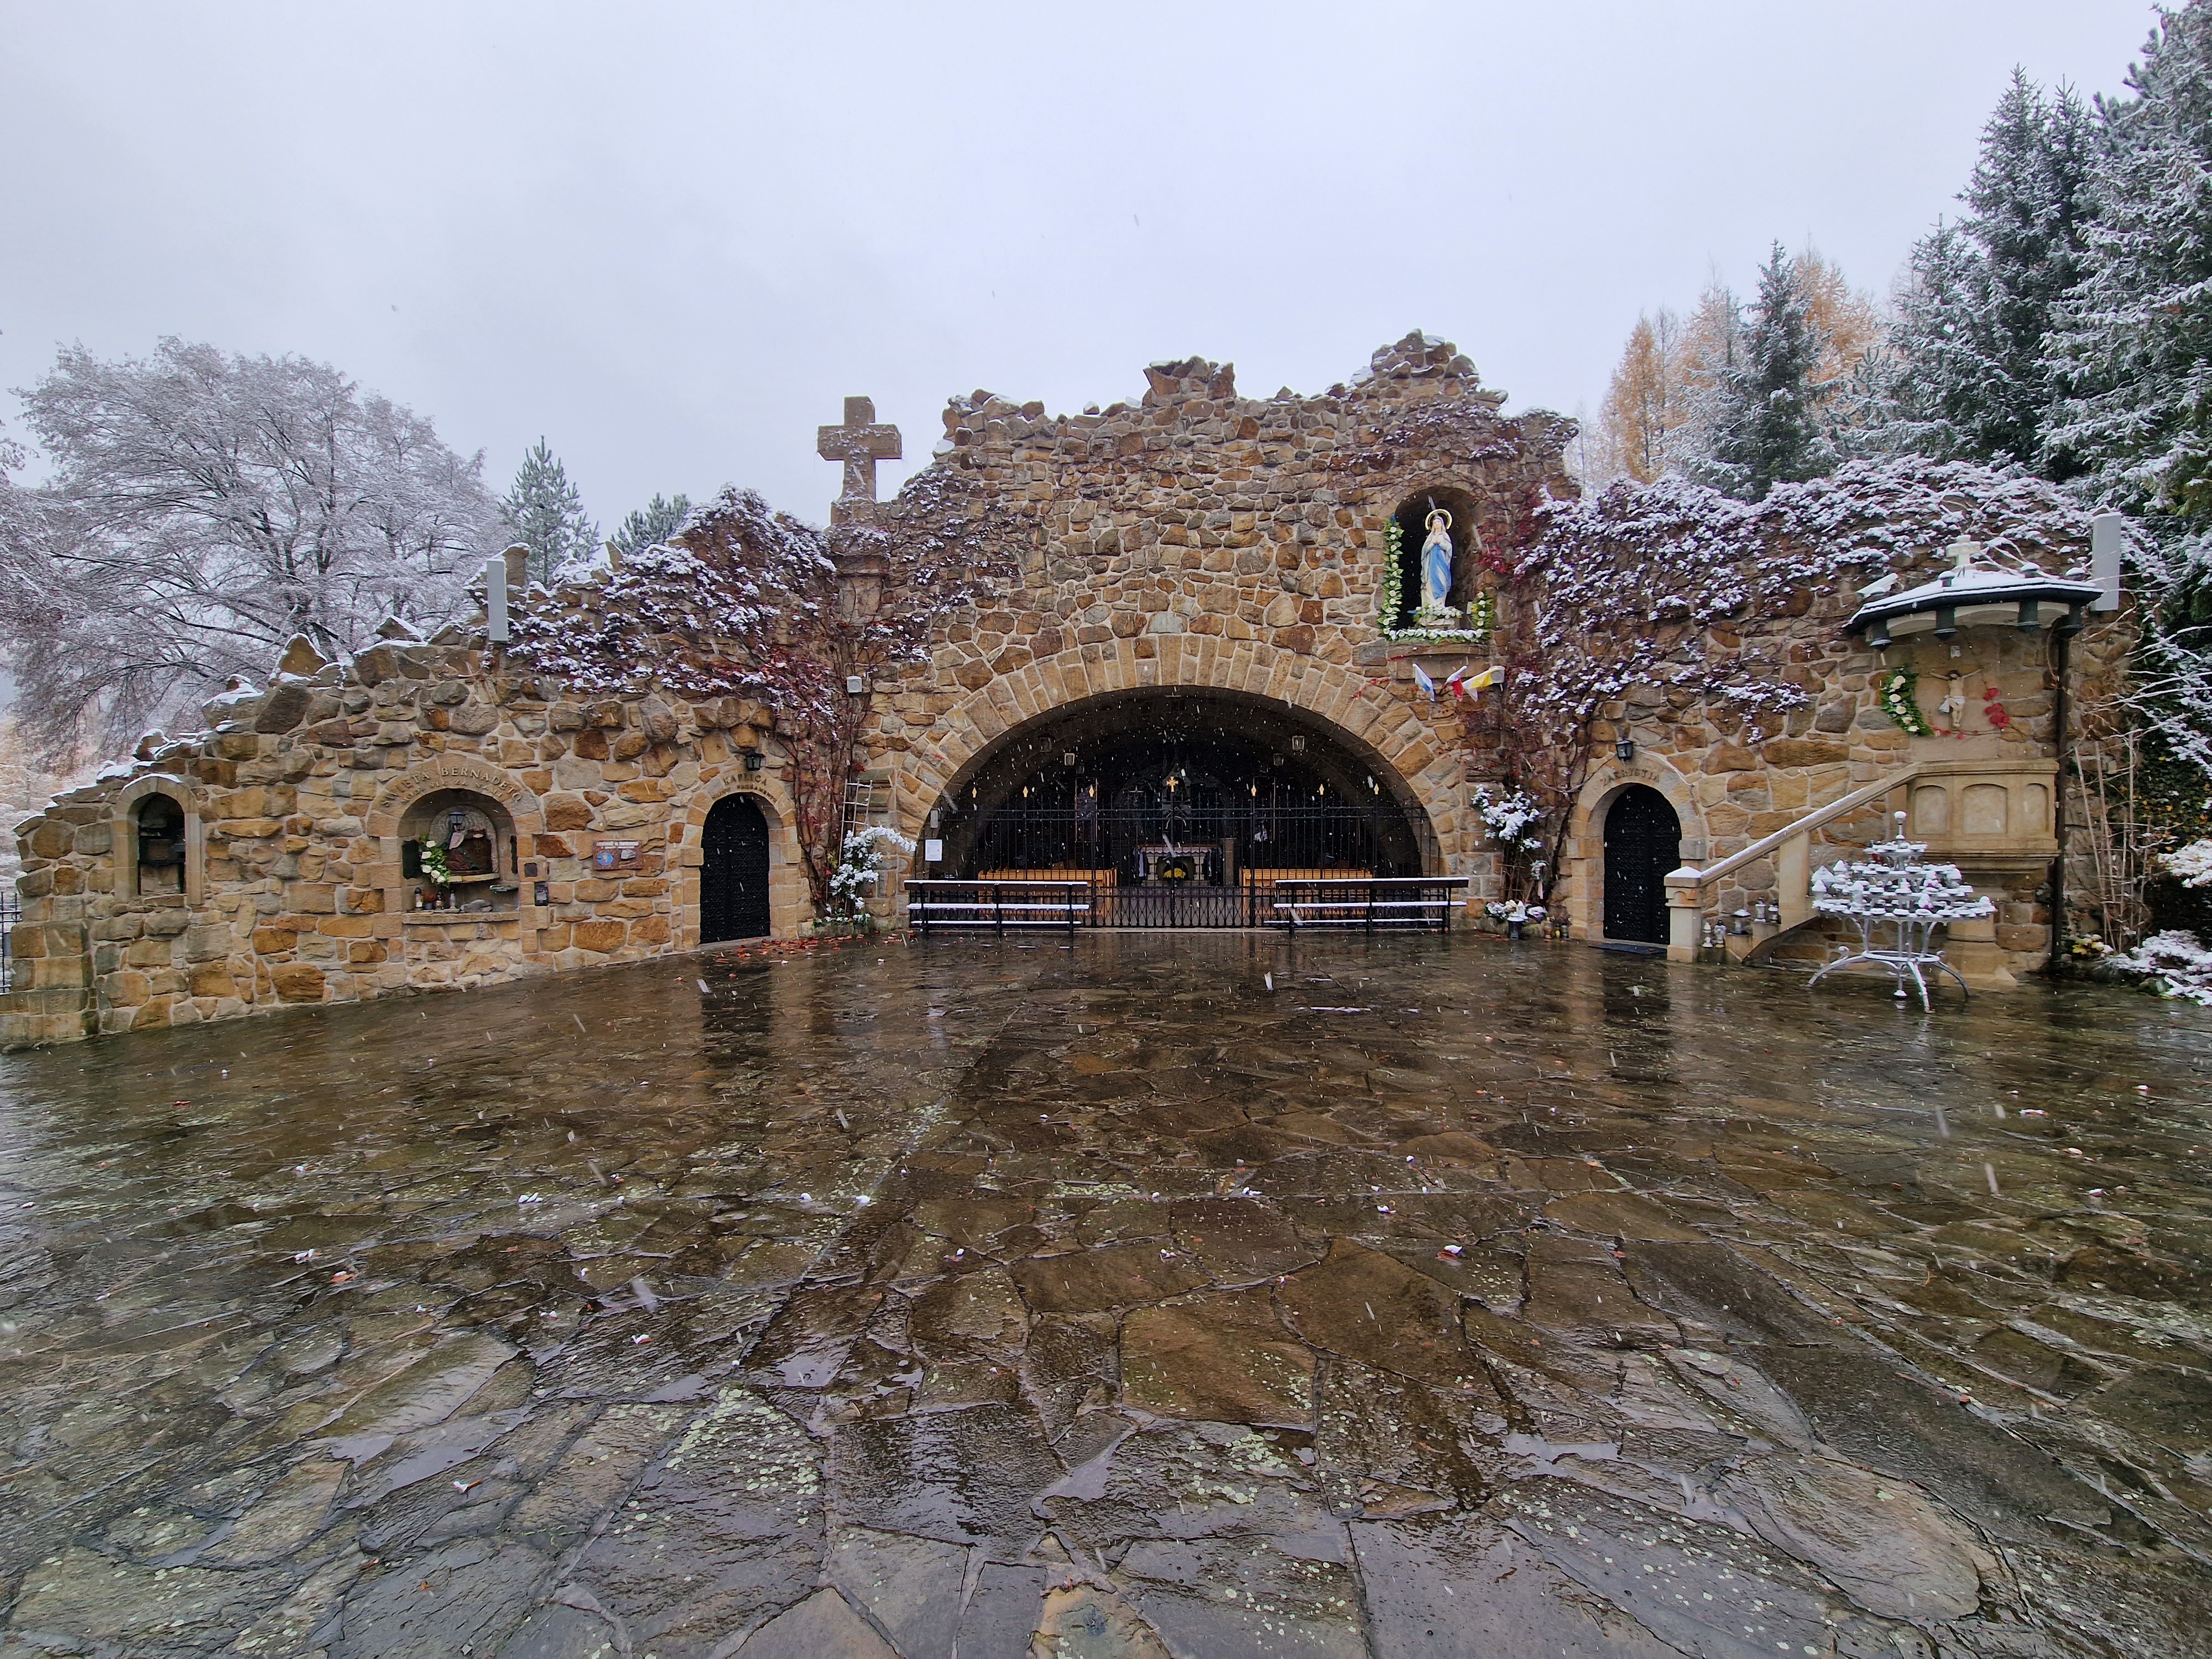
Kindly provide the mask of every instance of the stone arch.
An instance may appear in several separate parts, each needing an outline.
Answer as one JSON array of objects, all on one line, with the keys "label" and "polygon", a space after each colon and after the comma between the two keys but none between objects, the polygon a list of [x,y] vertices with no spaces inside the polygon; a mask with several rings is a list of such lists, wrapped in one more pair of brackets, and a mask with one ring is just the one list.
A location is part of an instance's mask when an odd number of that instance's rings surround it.
[{"label": "stone arch", "polygon": [[797,841],[797,806],[778,769],[748,772],[734,763],[715,776],[704,781],[693,791],[682,817],[672,826],[672,847],[674,949],[690,950],[699,946],[701,887],[704,831],[708,817],[716,802],[735,793],[750,798],[767,818],[769,831],[770,938],[787,939],[800,935],[813,917],[813,906]]},{"label": "stone arch", "polygon": [[[364,817],[364,831],[377,844],[376,864],[368,884],[383,890],[386,914],[402,917],[409,911],[408,895],[414,884],[402,874],[401,827],[408,809],[426,796],[452,790],[486,795],[503,808],[521,849],[520,860],[527,871],[535,838],[544,831],[543,811],[538,798],[502,769],[466,755],[440,755],[412,767],[381,788]],[[546,911],[537,902],[535,882],[526,874],[519,883],[516,917],[520,921],[526,955],[535,952],[537,932],[546,924]]]},{"label": "stone arch", "polygon": [[1666,758],[1642,754],[1625,763],[1610,757],[1595,763],[1570,814],[1569,830],[1561,855],[1566,893],[1554,901],[1564,903],[1575,937],[1595,941],[1601,939],[1603,884],[1603,831],[1606,814],[1613,802],[1633,785],[1655,788],[1670,805],[1680,821],[1684,858],[1701,857],[1706,837],[1705,822],[1691,781]]},{"label": "stone arch", "polygon": [[1466,817],[1457,804],[1463,767],[1453,743],[1357,670],[1254,640],[1231,641],[1211,635],[1153,635],[1141,641],[1150,650],[1139,656],[1135,641],[1072,647],[1000,675],[969,694],[932,724],[934,735],[909,750],[900,763],[895,806],[902,830],[917,834],[928,809],[992,745],[1013,728],[1036,717],[1106,693],[1171,690],[1238,694],[1262,699],[1322,722],[1353,750],[1383,762],[1425,810],[1445,858],[1456,854]]},{"label": "stone arch", "polygon": [[1353,668],[1256,640],[1229,640],[1215,635],[1169,635],[1072,647],[1003,673],[969,692],[894,763],[894,812],[899,829],[919,842],[927,839],[927,814],[978,769],[1006,736],[1031,720],[1112,693],[1170,690],[1256,698],[1307,722],[1370,764],[1423,834],[1423,861],[1431,874],[1468,875],[1480,849],[1466,805],[1465,766],[1452,734],[1435,729],[1419,714]]},{"label": "stone arch", "polygon": [[168,774],[149,774],[132,780],[111,797],[112,845],[117,897],[136,898],[138,895],[137,874],[139,868],[138,820],[140,806],[148,796],[158,794],[174,800],[182,811],[184,830],[183,903],[196,908],[205,900],[204,830],[193,789],[185,780]]}]

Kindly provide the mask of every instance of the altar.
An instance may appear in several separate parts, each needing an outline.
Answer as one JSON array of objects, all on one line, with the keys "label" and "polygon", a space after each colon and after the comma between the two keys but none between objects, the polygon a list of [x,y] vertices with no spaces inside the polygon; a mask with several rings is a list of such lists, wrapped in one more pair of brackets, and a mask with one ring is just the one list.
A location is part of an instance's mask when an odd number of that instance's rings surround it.
[{"label": "altar", "polygon": [[1180,847],[1164,844],[1139,846],[1135,852],[1139,882],[1201,885],[1224,885],[1233,879],[1234,842],[1224,842]]}]

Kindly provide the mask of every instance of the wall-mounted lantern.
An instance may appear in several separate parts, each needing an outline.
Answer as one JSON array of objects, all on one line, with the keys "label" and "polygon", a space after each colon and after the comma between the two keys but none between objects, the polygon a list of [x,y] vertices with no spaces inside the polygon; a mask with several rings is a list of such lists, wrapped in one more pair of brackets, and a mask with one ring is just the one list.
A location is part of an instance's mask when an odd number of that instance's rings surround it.
[{"label": "wall-mounted lantern", "polygon": [[1636,744],[1632,738],[1623,736],[1617,740],[1614,745],[1614,753],[1619,761],[1624,763],[1633,762],[1636,755]]}]

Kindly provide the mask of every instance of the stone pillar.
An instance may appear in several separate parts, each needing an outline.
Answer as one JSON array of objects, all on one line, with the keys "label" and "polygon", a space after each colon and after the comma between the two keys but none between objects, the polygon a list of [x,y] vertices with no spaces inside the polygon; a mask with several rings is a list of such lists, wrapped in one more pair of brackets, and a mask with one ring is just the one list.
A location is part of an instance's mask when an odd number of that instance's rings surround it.
[{"label": "stone pillar", "polygon": [[1703,920],[1702,894],[1698,872],[1686,868],[1670,873],[1664,879],[1668,912],[1668,940],[1666,955],[1670,962],[1693,963],[1697,957],[1700,927]]}]

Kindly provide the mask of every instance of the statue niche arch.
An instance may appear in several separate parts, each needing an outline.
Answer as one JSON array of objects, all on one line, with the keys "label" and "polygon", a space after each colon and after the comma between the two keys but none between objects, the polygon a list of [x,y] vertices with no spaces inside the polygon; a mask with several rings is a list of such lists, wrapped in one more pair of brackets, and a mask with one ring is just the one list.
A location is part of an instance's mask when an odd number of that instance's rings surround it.
[{"label": "statue niche arch", "polygon": [[158,773],[137,779],[118,792],[112,804],[112,831],[125,897],[181,898],[188,907],[204,902],[205,878],[204,827],[188,786],[180,780]]},{"label": "statue niche arch", "polygon": [[[514,822],[503,805],[491,796],[465,788],[447,788],[423,794],[405,811],[399,822],[401,876],[419,886],[422,896],[440,897],[454,908],[511,912],[520,908],[520,848]],[[432,872],[442,869],[444,881],[436,880]]]},{"label": "statue niche arch", "polygon": [[1006,733],[955,775],[929,815],[924,834],[942,849],[929,874],[956,878],[1085,879],[1104,890],[1173,886],[1186,891],[1235,890],[1252,872],[1306,877],[1410,876],[1432,872],[1440,862],[1434,833],[1417,797],[1379,752],[1326,721],[1267,698],[1194,686],[1107,692],[1036,716]]},{"label": "statue niche arch", "polygon": [[[1483,597],[1492,587],[1489,574],[1481,568],[1478,501],[1468,491],[1455,485],[1439,483],[1417,489],[1400,503],[1391,517],[1399,532],[1399,605],[1387,625],[1396,629],[1431,626],[1480,627]],[[1449,580],[1445,582],[1446,603],[1455,614],[1448,623],[1425,623],[1419,615],[1427,592],[1428,544],[1437,538],[1449,544]]]}]

